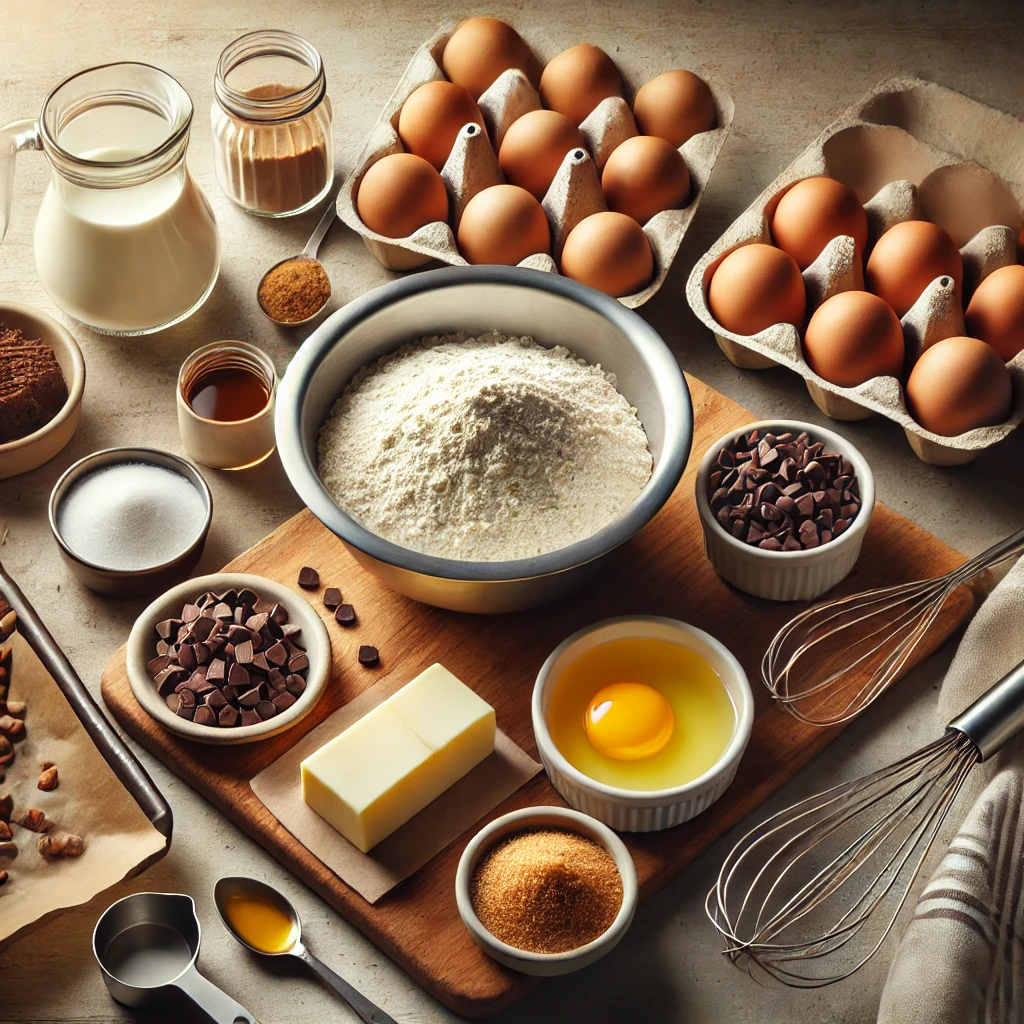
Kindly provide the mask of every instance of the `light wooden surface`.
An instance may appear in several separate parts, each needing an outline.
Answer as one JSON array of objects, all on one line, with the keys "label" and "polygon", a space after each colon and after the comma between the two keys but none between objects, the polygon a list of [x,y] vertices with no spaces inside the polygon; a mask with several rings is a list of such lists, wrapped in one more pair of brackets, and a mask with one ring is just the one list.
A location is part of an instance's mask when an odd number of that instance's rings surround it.
[{"label": "light wooden surface", "polygon": [[[659,891],[717,837],[733,826],[796,773],[838,733],[805,726],[772,704],[759,680],[760,654],[794,608],[750,598],[721,582],[704,555],[700,522],[693,495],[698,460],[693,459],[669,502],[647,528],[624,548],[613,571],[582,593],[558,605],[516,615],[476,617],[433,609],[393,594],[361,570],[342,544],[307,509],[225,568],[265,576],[294,588],[297,599],[310,599],[330,628],[333,649],[332,682],[314,711],[296,727],[272,739],[238,748],[204,746],[170,735],[141,708],[127,681],[123,649],[110,660],[101,682],[104,701],[125,729],[383,948],[434,996],[465,1017],[491,1016],[536,986],[533,980],[497,965],[472,943],[454,904],[454,880],[459,856],[476,829],[467,832],[377,904],[370,906],[294,838],[254,795],[248,781],[327,716],[389,671],[409,680],[435,661],[441,662],[494,706],[501,729],[537,759],[531,724],[531,692],[537,670],[555,645],[587,624],[618,614],[653,614],[679,618],[711,633],[736,651],[754,687],[756,714],[751,740],[733,785],[721,800],[691,822],[660,833],[626,836],[645,899]],[[944,574],[963,558],[901,515],[876,504],[859,564],[840,590],[848,592]],[[694,450],[699,452],[754,418],[748,411],[690,376],[695,417]],[[301,566],[315,566],[324,586],[338,586],[358,613],[357,627],[339,628],[316,595],[303,594],[295,582]],[[964,588],[956,594],[929,635],[919,656],[930,654],[974,608],[974,596]],[[520,807],[563,802],[541,774],[500,805],[487,819]],[[354,656],[360,643],[374,644],[382,653],[381,667],[373,672],[360,668]]]},{"label": "light wooden surface", "polygon": [[[436,0],[272,0],[202,4],[193,0],[0,0],[0,122],[37,114],[44,94],[65,76],[87,66],[123,59],[148,60],[177,76],[197,104],[188,162],[214,206],[225,243],[221,277],[206,307],[181,326],[149,340],[110,340],[83,330],[54,308],[36,277],[31,249],[35,214],[49,175],[38,153],[19,159],[12,226],[0,249],[0,296],[35,305],[67,325],[79,340],[89,368],[81,425],[71,445],[47,467],[0,485],[0,557],[21,583],[97,697],[102,666],[123,642],[144,601],[112,602],[82,590],[61,563],[46,523],[46,499],[55,480],[72,461],[105,446],[144,442],[181,454],[172,393],[180,362],[198,343],[231,336],[263,346],[282,371],[302,335],[270,327],[255,307],[254,289],[266,267],[303,247],[317,214],[278,224],[246,216],[221,195],[213,177],[208,116],[216,56],[238,33],[267,26],[291,27],[323,52],[334,109],[338,173],[345,174],[414,49],[447,20],[479,12],[507,16],[549,52],[586,39],[605,47],[638,82],[673,65],[715,75],[736,99],[736,119],[700,209],[662,291],[641,312],[669,342],[684,367],[758,415],[791,416],[824,423],[799,379],[785,371],[743,372],[730,366],[685,304],[682,287],[695,260],[749,202],[830,120],[879,80],[893,74],[918,74],[1024,117],[1023,12],[1019,0],[966,4],[952,0],[868,0],[848,4],[803,0],[593,0],[573,5],[542,0],[449,4]],[[329,907],[144,750],[141,756],[175,808],[175,840],[170,855],[146,875],[67,914],[0,955],[0,1022],[150,1020],[110,1001],[88,947],[92,925],[111,899],[140,888],[195,893],[204,931],[200,965],[211,977],[248,1003],[263,1024],[304,1024],[355,1019],[306,972],[270,967],[241,952],[216,918],[211,899],[213,880],[227,869],[261,877],[284,889],[300,910],[311,948],[406,1024],[455,1019]],[[550,982],[501,1017],[502,1024],[553,1022],[699,1021],[703,1024],[867,1024],[874,1021],[888,962],[887,949],[852,981],[818,993],[759,988],[725,961],[703,913],[703,899],[733,834],[710,846],[678,879],[641,907],[627,940],[595,970]],[[1024,464],[1024,431],[965,470],[938,470],[918,463],[895,426],[877,419],[839,426],[873,465],[880,499],[964,552],[975,553],[1020,525],[1024,479],[1003,469]],[[768,803],[775,807],[830,781],[873,769],[935,737],[934,700],[949,646],[850,729]],[[213,527],[199,571],[213,571],[280,525],[301,508],[275,459],[255,474],[207,473],[216,504]],[[336,226],[321,250],[338,305],[389,278],[354,234]]]}]

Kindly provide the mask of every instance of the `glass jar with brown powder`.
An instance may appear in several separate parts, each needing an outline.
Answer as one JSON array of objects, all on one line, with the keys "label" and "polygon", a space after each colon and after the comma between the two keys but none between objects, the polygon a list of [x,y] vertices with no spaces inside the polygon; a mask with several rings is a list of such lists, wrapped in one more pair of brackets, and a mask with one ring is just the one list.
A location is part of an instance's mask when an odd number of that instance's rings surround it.
[{"label": "glass jar with brown powder", "polygon": [[308,41],[284,30],[263,30],[245,34],[226,47],[219,58],[215,79],[215,98],[211,111],[216,173],[221,188],[235,203],[247,211],[261,216],[280,217],[301,213],[315,206],[330,189],[334,171],[331,104],[326,92],[326,78],[320,54]]}]

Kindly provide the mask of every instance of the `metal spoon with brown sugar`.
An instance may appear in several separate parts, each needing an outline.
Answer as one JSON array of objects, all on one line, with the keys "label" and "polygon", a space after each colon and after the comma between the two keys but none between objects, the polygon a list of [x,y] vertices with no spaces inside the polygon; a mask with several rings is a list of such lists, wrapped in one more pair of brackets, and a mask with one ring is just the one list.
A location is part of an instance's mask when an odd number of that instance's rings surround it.
[{"label": "metal spoon with brown sugar", "polygon": [[275,324],[292,327],[307,323],[319,314],[331,297],[331,284],[325,269],[316,257],[321,243],[337,216],[336,203],[332,197],[303,250],[275,264],[263,276],[257,289],[257,302],[264,315]]}]

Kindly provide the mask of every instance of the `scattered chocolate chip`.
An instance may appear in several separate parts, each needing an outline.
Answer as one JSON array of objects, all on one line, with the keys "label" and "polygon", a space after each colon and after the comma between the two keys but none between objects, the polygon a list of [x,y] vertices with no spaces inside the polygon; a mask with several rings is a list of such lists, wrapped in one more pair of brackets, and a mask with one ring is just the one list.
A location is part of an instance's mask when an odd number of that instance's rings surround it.
[{"label": "scattered chocolate chip", "polygon": [[356,623],[357,617],[354,608],[351,604],[342,604],[337,607],[335,614],[335,620],[340,624],[344,626],[351,626]]},{"label": "scattered chocolate chip", "polygon": [[324,591],[323,600],[324,606],[332,610],[342,603],[343,598],[341,590],[337,588],[328,588]]},{"label": "scattered chocolate chip", "polygon": [[376,666],[379,662],[379,653],[376,647],[369,645],[360,645],[358,653],[358,660],[360,664],[366,667],[371,667]]},{"label": "scattered chocolate chip", "polygon": [[247,708],[241,711],[240,720],[241,726],[245,726],[259,724],[262,720],[256,710]]},{"label": "scattered chocolate chip", "polygon": [[15,823],[28,830],[39,833],[46,831],[49,825],[43,812],[35,808],[28,808],[19,815],[15,815],[11,818]]},{"label": "scattered chocolate chip", "polygon": [[300,569],[297,582],[301,588],[309,590],[314,590],[318,588],[320,584],[320,579],[317,570],[309,566],[305,566]]}]

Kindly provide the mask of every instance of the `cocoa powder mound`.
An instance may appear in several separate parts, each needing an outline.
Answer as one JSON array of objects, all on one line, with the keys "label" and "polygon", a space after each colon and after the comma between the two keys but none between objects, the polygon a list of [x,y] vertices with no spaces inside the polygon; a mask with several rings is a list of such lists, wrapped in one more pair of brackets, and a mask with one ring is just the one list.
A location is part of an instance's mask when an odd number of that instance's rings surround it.
[{"label": "cocoa powder mound", "polygon": [[20,330],[11,328],[0,322],[0,443],[6,443],[20,439],[43,427],[57,415],[68,399],[68,388],[52,347],[37,339],[26,339]]}]

